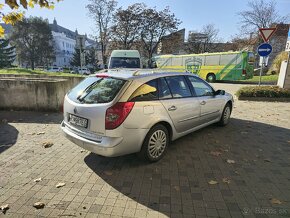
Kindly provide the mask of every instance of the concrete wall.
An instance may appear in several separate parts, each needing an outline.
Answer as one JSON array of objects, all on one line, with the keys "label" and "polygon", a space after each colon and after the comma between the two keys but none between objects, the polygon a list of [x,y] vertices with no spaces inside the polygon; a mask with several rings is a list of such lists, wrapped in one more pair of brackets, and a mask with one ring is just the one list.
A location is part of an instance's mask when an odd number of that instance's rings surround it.
[{"label": "concrete wall", "polygon": [[22,110],[45,111],[60,111],[62,106],[64,97],[66,93],[83,79],[82,77],[54,77],[32,76],[24,76],[4,75],[0,75],[0,109],[9,110]]}]

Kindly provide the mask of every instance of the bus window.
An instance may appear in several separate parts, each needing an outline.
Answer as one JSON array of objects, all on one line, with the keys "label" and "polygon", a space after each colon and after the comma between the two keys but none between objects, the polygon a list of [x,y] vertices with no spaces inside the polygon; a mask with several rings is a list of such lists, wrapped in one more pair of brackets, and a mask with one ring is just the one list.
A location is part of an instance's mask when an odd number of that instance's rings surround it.
[{"label": "bus window", "polygon": [[182,62],[182,57],[174,57],[173,56],[171,65],[174,66],[182,66],[183,65]]},{"label": "bus window", "polygon": [[[220,65],[235,65],[236,63],[237,57],[238,55],[241,56],[238,54],[224,54],[226,55],[221,55],[220,61]],[[240,63],[241,61],[240,59],[237,63]]]},{"label": "bus window", "polygon": [[206,66],[215,65],[219,65],[219,63],[220,55],[207,55],[205,58],[205,64]]}]

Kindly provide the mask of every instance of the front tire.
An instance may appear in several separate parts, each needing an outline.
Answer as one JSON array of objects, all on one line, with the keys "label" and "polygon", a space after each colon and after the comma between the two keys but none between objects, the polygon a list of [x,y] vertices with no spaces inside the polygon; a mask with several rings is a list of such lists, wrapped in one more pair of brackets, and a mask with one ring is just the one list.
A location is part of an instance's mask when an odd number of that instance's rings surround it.
[{"label": "front tire", "polygon": [[167,128],[162,125],[159,124],[155,126],[151,128],[151,129],[146,136],[144,141],[140,152],[139,153],[139,157],[146,161],[155,162],[160,160],[164,155],[168,146],[169,140],[169,136]]},{"label": "front tire", "polygon": [[220,121],[219,120],[218,125],[222,126],[226,126],[229,123],[231,112],[232,109],[230,104],[228,102],[224,108]]}]

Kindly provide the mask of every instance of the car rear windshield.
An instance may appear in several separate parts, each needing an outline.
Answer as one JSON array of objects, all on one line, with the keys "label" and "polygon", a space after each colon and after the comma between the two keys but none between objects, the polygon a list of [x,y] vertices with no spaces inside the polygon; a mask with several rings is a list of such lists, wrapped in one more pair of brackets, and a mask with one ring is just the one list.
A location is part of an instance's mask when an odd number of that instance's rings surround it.
[{"label": "car rear windshield", "polygon": [[116,68],[140,68],[140,59],[138,58],[122,57],[111,57],[110,64],[109,68],[111,69]]},{"label": "car rear windshield", "polygon": [[90,104],[103,103],[107,103],[113,100],[117,94],[123,86],[125,84],[126,80],[115,78],[107,77],[103,78],[97,77],[89,77],[85,79],[74,88],[68,93],[68,98],[75,102],[82,103]]}]

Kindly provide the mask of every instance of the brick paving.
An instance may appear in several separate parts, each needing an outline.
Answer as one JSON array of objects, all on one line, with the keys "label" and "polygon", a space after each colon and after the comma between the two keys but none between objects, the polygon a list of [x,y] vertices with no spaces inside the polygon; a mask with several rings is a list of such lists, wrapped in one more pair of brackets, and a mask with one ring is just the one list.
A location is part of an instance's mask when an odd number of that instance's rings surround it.
[{"label": "brick paving", "polygon": [[[140,161],[134,154],[115,158],[106,158],[87,152],[65,139],[61,132],[59,124],[62,118],[62,114],[50,113],[0,111],[0,120],[5,119],[9,122],[0,124],[0,205],[9,204],[10,208],[5,214],[1,213],[0,217],[137,217],[290,217],[290,103],[276,103],[236,101],[230,125],[222,128],[213,125],[184,137],[172,143],[169,148],[165,157],[157,163],[149,164]],[[216,87],[234,92],[240,85],[215,84]],[[45,202],[45,208],[37,210],[31,206],[38,201]],[[42,142],[50,142],[54,143],[52,147],[46,148],[42,147]],[[58,188],[54,187],[60,182],[65,182],[65,186]],[[210,151],[219,151],[222,155],[214,156]],[[274,204],[270,199],[277,199],[279,204]],[[208,184],[211,180],[219,182],[213,185]],[[232,164],[227,163],[227,159],[236,161]],[[38,183],[33,181],[38,178],[42,178]],[[226,178],[230,183],[222,182]]]}]

